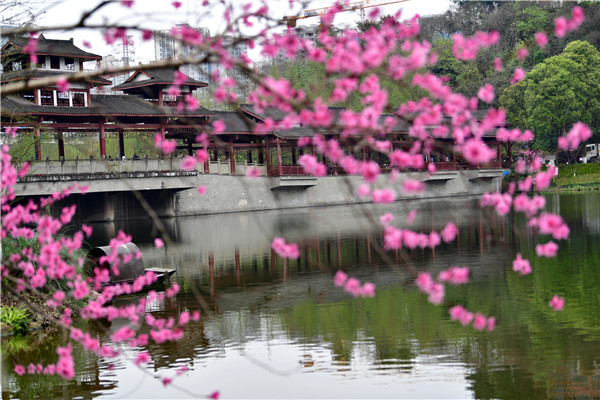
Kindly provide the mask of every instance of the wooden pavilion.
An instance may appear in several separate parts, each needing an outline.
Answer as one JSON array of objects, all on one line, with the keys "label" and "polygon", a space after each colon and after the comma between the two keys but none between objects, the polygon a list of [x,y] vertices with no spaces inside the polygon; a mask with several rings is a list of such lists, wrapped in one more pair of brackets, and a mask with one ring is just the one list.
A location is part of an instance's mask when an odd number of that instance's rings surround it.
[{"label": "wooden pavilion", "polygon": [[[229,173],[236,174],[236,155],[250,164],[256,162],[266,166],[267,176],[300,175],[306,174],[296,161],[305,151],[316,155],[314,147],[299,148],[297,142],[300,137],[312,137],[320,132],[326,137],[338,137],[343,148],[358,159],[378,161],[383,170],[390,169],[387,157],[379,152],[373,152],[366,146],[360,145],[356,138],[341,138],[339,134],[301,126],[264,133],[256,133],[255,127],[269,120],[280,121],[286,116],[280,109],[269,108],[260,112],[253,105],[244,104],[236,111],[210,111],[201,107],[186,107],[185,97],[208,84],[188,78],[179,86],[180,94],[176,96],[169,95],[168,90],[175,80],[175,71],[171,69],[138,69],[123,83],[112,88],[113,91],[123,91],[122,95],[96,95],[90,93],[91,88],[110,85],[110,81],[96,77],[85,82],[74,82],[68,91],[61,91],[56,85],[2,98],[2,121],[4,126],[17,126],[19,130],[34,131],[37,139],[36,158],[42,160],[40,133],[47,132],[57,137],[59,160],[65,157],[63,134],[97,135],[101,160],[106,158],[106,134],[117,134],[119,139],[119,159],[125,156],[124,135],[135,132],[154,136],[158,131],[164,138],[177,140],[179,149],[190,155],[202,145],[196,143],[196,136],[220,119],[225,124],[226,130],[211,138],[209,146],[212,160],[217,161],[220,153],[228,155]],[[11,38],[2,48],[1,62],[3,69],[1,84],[63,75],[83,70],[83,62],[98,62],[102,57],[77,48],[71,40],[50,40],[40,35],[36,51],[38,63],[32,66],[29,54],[24,50],[28,40],[24,38]],[[396,123],[388,134],[393,149],[407,149],[413,144],[408,135],[411,118],[397,114],[380,115],[380,122],[392,118]],[[456,169],[459,161],[454,152],[436,148],[436,156],[430,155],[426,162],[436,162],[437,169]],[[344,173],[341,169],[318,154],[319,159],[327,164],[329,173]],[[335,121],[343,119],[344,108],[330,107]],[[483,139],[496,145],[500,157],[500,146],[491,135]],[[203,172],[210,173],[209,163],[205,163]],[[500,167],[498,162],[483,167]]]}]

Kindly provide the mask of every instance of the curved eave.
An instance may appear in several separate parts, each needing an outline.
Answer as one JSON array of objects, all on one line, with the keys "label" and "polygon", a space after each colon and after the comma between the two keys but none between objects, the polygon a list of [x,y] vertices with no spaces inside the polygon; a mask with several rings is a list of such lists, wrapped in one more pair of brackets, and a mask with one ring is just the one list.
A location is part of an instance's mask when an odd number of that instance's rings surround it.
[{"label": "curved eave", "polygon": [[98,113],[82,113],[54,112],[18,111],[11,111],[9,112],[2,112],[3,115],[48,115],[79,117],[88,117],[92,116],[109,117],[154,117],[158,118],[167,117],[188,117],[186,118],[194,117],[192,118],[201,117],[208,117],[212,116],[211,114],[185,115],[176,115],[154,114],[142,114]]},{"label": "curved eave", "polygon": [[259,120],[263,122],[265,122],[265,118],[264,118],[261,116],[255,114],[243,108],[242,107],[242,112],[246,113]]},{"label": "curved eave", "polygon": [[[121,85],[113,87],[111,90],[116,91],[126,91],[126,90],[157,85],[173,85],[173,81],[151,81],[149,82],[142,82],[138,85],[131,85],[127,84],[126,88]],[[209,85],[205,83],[195,84],[197,83],[187,83],[183,82],[182,86],[187,86],[206,87]]]},{"label": "curved eave", "polygon": [[[2,80],[1,83],[5,83],[21,81],[28,81],[30,80],[45,79],[49,77],[17,77],[17,78]],[[110,83],[112,82],[108,81],[87,80],[83,82],[98,84],[96,85],[100,86],[106,86],[112,84]]]},{"label": "curved eave", "polygon": [[51,56],[56,56],[73,58],[82,59],[89,61],[100,60],[102,59],[102,56],[86,56],[78,55],[62,54],[50,53],[38,52],[33,53],[36,55]]}]

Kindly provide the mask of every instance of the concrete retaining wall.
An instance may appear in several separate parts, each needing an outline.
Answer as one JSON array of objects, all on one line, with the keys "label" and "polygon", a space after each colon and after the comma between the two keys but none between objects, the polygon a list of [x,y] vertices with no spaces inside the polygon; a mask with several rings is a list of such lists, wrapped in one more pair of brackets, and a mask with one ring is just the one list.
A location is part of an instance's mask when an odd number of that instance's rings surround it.
[{"label": "concrete retaining wall", "polygon": [[[174,214],[179,216],[231,212],[279,209],[303,207],[348,204],[371,200],[370,198],[358,199],[356,195],[357,189],[363,183],[362,176],[331,176],[316,178],[296,178],[296,182],[289,184],[280,178],[259,177],[252,179],[236,176],[197,175],[198,184],[206,187],[206,195],[200,195],[196,189],[181,190],[174,194]],[[499,191],[503,174],[503,170],[477,170],[475,171],[451,171],[432,176],[423,172],[402,174],[391,185],[399,199],[440,198],[463,195],[473,195]],[[424,194],[414,195],[406,195],[402,189],[402,182],[408,178],[416,179],[426,183],[426,190]],[[374,188],[382,188],[389,186],[389,175],[381,176]]]}]

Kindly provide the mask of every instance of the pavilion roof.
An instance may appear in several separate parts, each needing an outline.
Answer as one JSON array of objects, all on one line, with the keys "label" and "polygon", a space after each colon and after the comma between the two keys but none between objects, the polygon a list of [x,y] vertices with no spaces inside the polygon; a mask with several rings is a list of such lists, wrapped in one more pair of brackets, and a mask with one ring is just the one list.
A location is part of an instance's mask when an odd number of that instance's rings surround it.
[{"label": "pavilion roof", "polygon": [[[141,70],[143,69],[137,70],[122,84],[113,87],[112,91],[119,91],[136,88],[151,86],[168,86],[172,85],[175,79],[175,69],[169,68],[163,68],[164,69]],[[183,85],[199,87],[205,87],[209,84],[188,77]],[[142,75],[145,79],[136,79]]]},{"label": "pavilion roof", "polygon": [[238,111],[214,111],[211,113],[215,114],[211,117],[211,125],[213,125],[215,121],[222,120],[225,124],[226,128],[225,133],[253,133],[253,130],[256,125],[256,122],[249,118],[244,114]]},{"label": "pavilion roof", "polygon": [[[73,39],[66,40],[54,39],[47,39],[42,35],[40,35],[37,44],[35,54],[40,55],[61,56],[82,59],[85,61],[101,60],[102,56],[85,51],[74,45]],[[2,47],[2,53],[5,53],[12,45],[21,52],[24,47],[28,44],[30,38],[24,37],[16,36],[10,38],[6,44]]]},{"label": "pavilion roof", "polygon": [[183,110],[179,112],[174,108],[160,108],[136,96],[126,95],[91,95],[91,106],[85,107],[54,106],[46,105],[37,105],[27,100],[20,97],[8,96],[2,99],[2,114],[7,115],[24,115],[79,116],[102,116],[109,117],[113,116],[118,117],[123,116],[146,117],[163,117],[167,116],[178,117],[200,117],[213,115],[215,113],[200,107],[194,111]]},{"label": "pavilion roof", "polygon": [[[18,71],[2,73],[0,78],[2,83],[6,83],[14,81],[28,80],[33,79],[38,79],[50,77],[55,77],[63,75],[68,75],[69,71],[54,70],[42,69],[37,68],[33,69],[27,69]],[[90,78],[89,82],[96,84],[97,86],[110,85],[111,81],[108,80],[101,77],[93,77],[95,78]]]},{"label": "pavilion roof", "polygon": [[267,107],[264,111],[258,112],[253,104],[242,104],[239,109],[241,111],[263,122],[269,117],[275,121],[279,121],[283,120],[286,115],[286,113],[275,107]]}]

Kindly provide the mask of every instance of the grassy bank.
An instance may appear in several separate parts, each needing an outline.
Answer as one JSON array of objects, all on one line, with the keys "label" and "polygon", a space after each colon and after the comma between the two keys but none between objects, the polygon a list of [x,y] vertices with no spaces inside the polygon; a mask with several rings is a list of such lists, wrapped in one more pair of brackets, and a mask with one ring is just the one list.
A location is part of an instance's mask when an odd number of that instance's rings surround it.
[{"label": "grassy bank", "polygon": [[552,186],[546,191],[579,191],[600,190],[600,164],[563,164],[559,165],[559,174],[553,181]]}]

